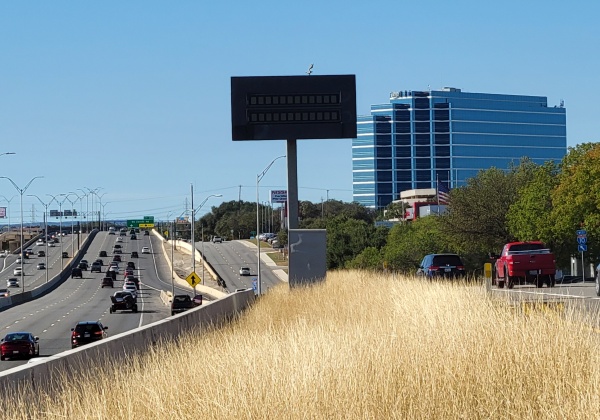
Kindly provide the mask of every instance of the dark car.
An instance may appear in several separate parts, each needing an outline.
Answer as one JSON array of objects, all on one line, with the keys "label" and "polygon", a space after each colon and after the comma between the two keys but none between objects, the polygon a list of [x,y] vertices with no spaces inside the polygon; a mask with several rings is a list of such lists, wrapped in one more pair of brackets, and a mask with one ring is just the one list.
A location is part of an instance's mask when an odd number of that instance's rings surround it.
[{"label": "dark car", "polygon": [[147,230],[144,231],[144,236],[149,236],[150,232]]},{"label": "dark car", "polygon": [[115,281],[117,276],[117,271],[111,270],[110,270],[106,272],[106,276],[109,277],[111,277],[113,281]]},{"label": "dark car", "polygon": [[66,252],[62,252],[62,258],[69,258],[68,252],[64,251]]},{"label": "dark car", "polygon": [[175,315],[176,313],[180,313],[192,308],[196,306],[189,295],[174,295],[172,300],[171,307],[171,315]]},{"label": "dark car", "polygon": [[37,252],[37,256],[40,257],[45,257],[45,251],[41,250]]},{"label": "dark car", "polygon": [[92,263],[90,271],[93,272],[97,272],[101,273],[101,264],[96,261],[93,263]]},{"label": "dark car", "polygon": [[100,251],[99,256],[100,257],[107,257],[107,252],[103,250],[104,251]]},{"label": "dark car", "polygon": [[88,269],[89,268],[87,263],[82,261],[78,264],[78,268],[80,268],[82,270],[87,271]]},{"label": "dark car", "polygon": [[134,258],[139,258],[138,252],[136,251],[132,251],[131,253],[131,257]]},{"label": "dark car", "polygon": [[12,332],[14,333],[9,333],[4,337],[0,343],[0,360],[4,361],[7,358],[15,358],[20,357],[31,358],[39,355],[39,338],[28,332]]},{"label": "dark car", "polygon": [[104,264],[103,260],[99,258],[100,259],[96,259],[95,262],[97,263],[101,266],[105,265]]},{"label": "dark car", "polygon": [[137,240],[137,238],[136,234],[131,234],[130,239],[133,240]]},{"label": "dark car", "polygon": [[465,273],[465,267],[460,257],[456,254],[429,254],[424,257],[417,272],[417,276],[424,276],[428,278],[441,277],[464,277]]},{"label": "dark car", "polygon": [[102,325],[101,321],[83,321],[77,323],[75,327],[70,330],[72,331],[71,338],[71,344],[72,348],[78,347],[78,346],[103,339],[107,336],[106,331],[107,327]]},{"label": "dark car", "polygon": [[134,270],[135,270],[135,263],[131,261],[129,261],[128,263],[127,261],[127,265],[126,267],[131,269]]},{"label": "dark car", "polygon": [[115,292],[111,299],[112,304],[109,309],[110,313],[114,313],[118,310],[130,310],[134,313],[138,312],[137,300],[130,292],[124,291],[119,292]]},{"label": "dark car", "polygon": [[122,260],[120,255],[114,255],[113,257],[113,261],[121,262]]},{"label": "dark car", "polygon": [[111,277],[109,273],[107,273],[107,276],[103,278],[101,284],[101,288],[108,287],[113,288],[114,286],[114,280],[112,276]]},{"label": "dark car", "polygon": [[140,288],[140,283],[139,279],[132,274],[128,275],[127,275],[124,280],[126,282],[131,282],[135,283],[137,290],[141,289]]},{"label": "dark car", "polygon": [[78,267],[74,267],[71,271],[71,278],[76,278],[74,277],[83,278],[82,269]]}]

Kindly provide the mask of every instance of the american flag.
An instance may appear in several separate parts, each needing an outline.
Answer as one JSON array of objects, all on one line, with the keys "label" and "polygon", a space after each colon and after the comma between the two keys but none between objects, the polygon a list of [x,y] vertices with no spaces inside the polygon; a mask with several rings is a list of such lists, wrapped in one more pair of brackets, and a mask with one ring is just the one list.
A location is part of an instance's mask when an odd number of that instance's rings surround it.
[{"label": "american flag", "polygon": [[450,192],[449,188],[444,185],[443,183],[438,180],[437,184],[438,204],[448,205],[450,201]]}]

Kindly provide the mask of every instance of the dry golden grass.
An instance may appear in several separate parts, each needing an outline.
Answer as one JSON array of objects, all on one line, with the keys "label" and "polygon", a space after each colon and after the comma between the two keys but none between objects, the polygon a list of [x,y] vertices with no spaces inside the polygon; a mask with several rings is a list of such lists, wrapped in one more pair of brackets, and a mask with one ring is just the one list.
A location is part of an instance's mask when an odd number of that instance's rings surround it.
[{"label": "dry golden grass", "polygon": [[600,413],[600,352],[597,333],[568,314],[562,318],[551,312],[512,310],[506,303],[489,301],[480,286],[425,282],[415,279],[352,271],[331,273],[322,285],[290,292],[285,285],[273,290],[238,320],[220,330],[188,335],[177,344],[157,348],[123,366],[91,370],[56,397],[24,392],[17,398],[0,398],[0,410],[12,419],[297,419],[539,419],[596,419]]}]

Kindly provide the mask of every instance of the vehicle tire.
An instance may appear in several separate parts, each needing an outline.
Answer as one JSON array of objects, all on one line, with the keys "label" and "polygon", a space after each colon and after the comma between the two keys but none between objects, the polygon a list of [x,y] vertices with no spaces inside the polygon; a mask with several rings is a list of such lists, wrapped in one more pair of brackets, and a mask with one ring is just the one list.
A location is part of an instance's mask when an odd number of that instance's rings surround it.
[{"label": "vehicle tire", "polygon": [[552,288],[550,287],[555,287],[556,279],[555,281],[555,276],[550,274],[550,275],[547,276],[547,283],[546,281],[547,287]]},{"label": "vehicle tire", "polygon": [[599,296],[600,296],[600,273],[596,275],[595,281],[595,285],[596,295]]},{"label": "vehicle tire", "polygon": [[497,279],[497,286],[499,289],[503,289],[505,285],[505,284],[504,280]]},{"label": "vehicle tire", "polygon": [[535,280],[536,287],[538,288],[542,288],[544,283],[544,277],[538,275]]},{"label": "vehicle tire", "polygon": [[171,313],[171,316],[175,315],[175,313],[173,310]]},{"label": "vehicle tire", "polygon": [[109,310],[110,313],[112,314],[114,311],[112,307],[110,307]]},{"label": "vehicle tire", "polygon": [[0,356],[0,361],[4,361],[5,360],[5,356]]},{"label": "vehicle tire", "polygon": [[134,305],[133,308],[133,312],[136,313],[138,312],[138,308],[137,305]]}]

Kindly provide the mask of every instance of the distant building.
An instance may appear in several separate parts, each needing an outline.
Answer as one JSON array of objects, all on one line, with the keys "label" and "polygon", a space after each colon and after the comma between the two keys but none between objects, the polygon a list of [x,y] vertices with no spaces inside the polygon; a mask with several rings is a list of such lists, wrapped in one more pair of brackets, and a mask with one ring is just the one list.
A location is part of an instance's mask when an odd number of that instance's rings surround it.
[{"label": "distant building", "polygon": [[352,142],[353,186],[353,200],[371,208],[381,208],[398,199],[401,191],[435,188],[438,180],[450,188],[463,185],[480,170],[494,167],[507,170],[511,162],[517,163],[524,156],[539,164],[550,160],[559,162],[567,152],[566,127],[566,109],[562,106],[547,107],[547,97],[463,92],[455,88],[444,88],[438,91],[403,91],[390,93],[390,104],[371,105],[371,115],[358,117],[358,137]]}]

